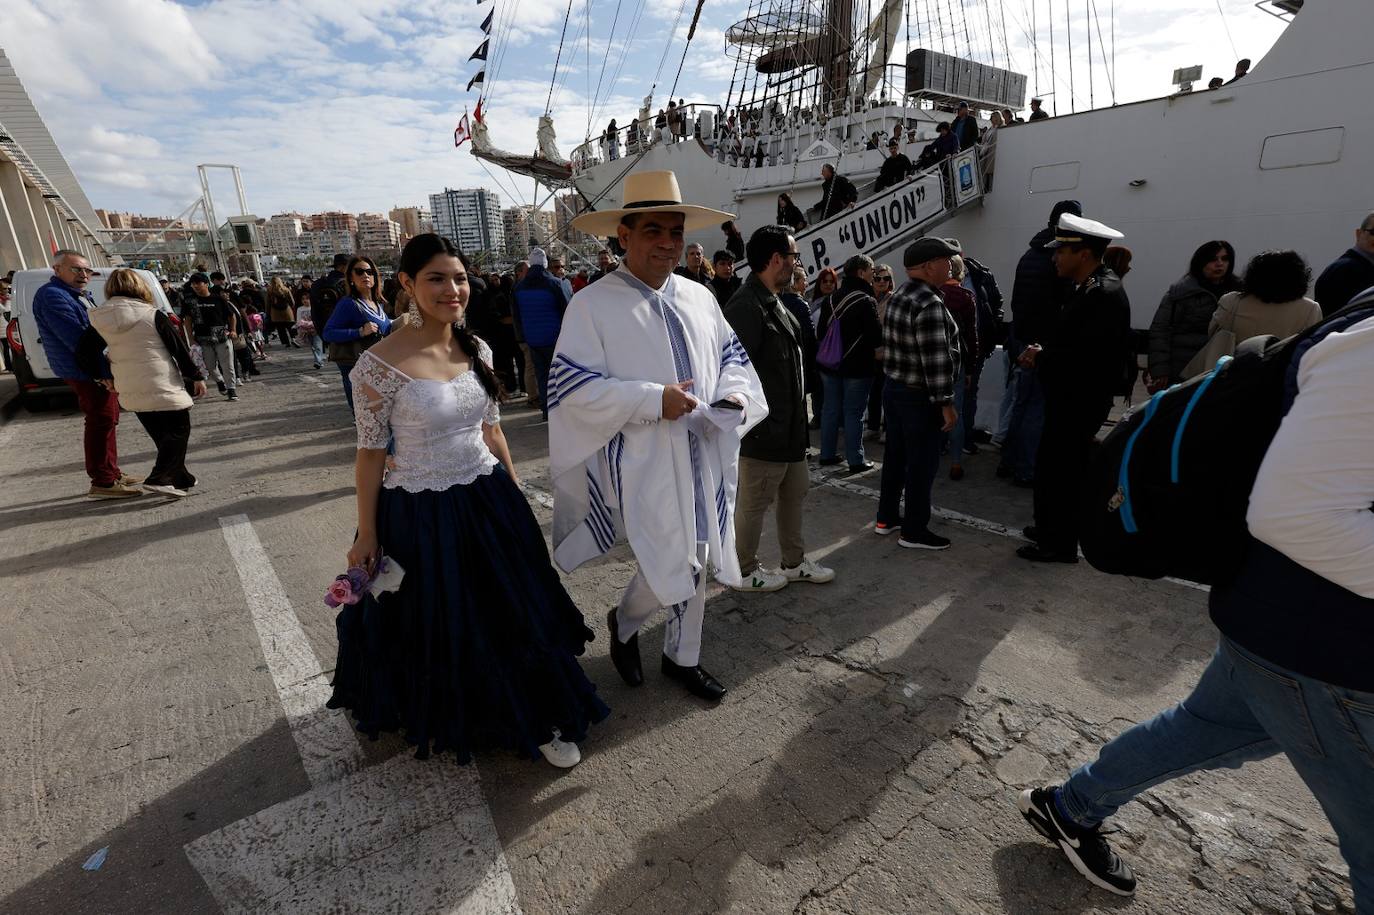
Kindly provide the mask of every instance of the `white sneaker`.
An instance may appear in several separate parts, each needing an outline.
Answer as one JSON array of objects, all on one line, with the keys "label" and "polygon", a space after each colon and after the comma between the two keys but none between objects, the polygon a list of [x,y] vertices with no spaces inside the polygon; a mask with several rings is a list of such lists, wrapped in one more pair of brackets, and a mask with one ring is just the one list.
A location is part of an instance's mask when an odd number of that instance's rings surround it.
[{"label": "white sneaker", "polygon": [[760,566],[752,572],[744,575],[742,586],[730,586],[735,590],[745,592],[773,592],[781,589],[788,584],[789,578],[780,571],[772,570]]},{"label": "white sneaker", "polygon": [[798,566],[791,568],[782,567],[781,572],[789,581],[808,581],[816,583],[824,583],[832,581],[835,576],[835,570],[821,566],[810,560],[805,558]]},{"label": "white sneaker", "polygon": [[187,491],[170,485],[154,484],[148,484],[144,483],[143,489],[149,492],[161,494],[176,499],[184,498],[190,494]]},{"label": "white sneaker", "polygon": [[538,748],[546,760],[552,765],[559,768],[570,768],[578,764],[582,758],[578,747],[575,743],[562,741],[560,732],[554,728],[552,740]]}]

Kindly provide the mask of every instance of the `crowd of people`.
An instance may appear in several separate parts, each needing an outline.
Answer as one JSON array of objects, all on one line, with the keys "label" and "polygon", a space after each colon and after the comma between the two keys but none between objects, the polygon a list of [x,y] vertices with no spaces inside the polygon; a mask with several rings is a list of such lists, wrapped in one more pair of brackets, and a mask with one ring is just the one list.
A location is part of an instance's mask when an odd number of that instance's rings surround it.
[{"label": "crowd of people", "polygon": [[[742,242],[748,276],[735,277],[729,241],[707,266],[704,247],[684,244],[684,234],[718,226],[733,240],[731,215],[684,202],[671,171],[627,175],[620,208],[579,215],[576,229],[617,240],[623,261],[603,251],[596,273],[575,287],[559,259],[536,247],[511,275],[480,275],[448,239],[423,234],[406,245],[391,293],[370,258],[341,256],[323,278],[259,288],[197,271],[173,298],[181,326],[159,310],[136,271],[114,270],[106,282],[107,305],[92,310],[85,288],[92,272],[79,254],[61,251],[34,305],[48,359],[77,394],[86,420],[86,460],[94,497],[115,497],[140,482],[119,469],[113,436],[122,397],[158,446],[144,490],[182,496],[197,482],[185,466],[191,404],[215,377],[229,400],[275,334],[282,346],[328,346],[357,424],[358,530],[346,560],[372,574],[392,562],[406,571],[399,588],[341,608],[333,706],[348,708],[363,731],[401,730],[421,755],[505,747],[564,768],[581,760],[578,744],[609,711],[576,660],[593,634],[558,578],[627,541],[639,567],[607,619],[614,669],[631,688],[645,681],[636,633],[661,611],[666,615],[660,671],[692,695],[716,703],[728,689],[702,665],[706,585],[711,576],[742,593],[832,582],[840,573],[806,556],[804,503],[812,481],[810,432],[820,426],[816,466],[870,474],[864,433],[885,443],[873,532],[911,550],[948,551],[953,543],[932,525],[932,488],[945,453],[953,481],[982,443],[1000,448],[1001,475],[1034,490],[1034,518],[1016,555],[1034,562],[1078,562],[1078,490],[1113,402],[1140,381],[1125,280],[1131,258],[1120,233],[1072,200],[1058,201],[1017,262],[1006,324],[999,280],[956,239],[925,236],[905,247],[901,276],[861,254],[807,282],[791,225],[762,226]],[[1188,700],[1119,736],[1060,785],[1025,790],[1019,809],[1095,885],[1130,896],[1136,879],[1105,838],[1102,823],[1139,791],[1180,774],[1285,752],[1329,814],[1351,869],[1358,907],[1374,904],[1366,751],[1340,711],[1374,707],[1374,690],[1359,633],[1371,632],[1374,438],[1365,391],[1374,379],[1374,212],[1356,227],[1354,244],[1317,278],[1294,250],[1239,253],[1224,239],[1201,243],[1151,322],[1144,384],[1155,391],[1187,379],[1252,335],[1291,335],[1366,303],[1369,309],[1303,354],[1295,399],[1253,493],[1249,521],[1265,555],[1211,594],[1213,618],[1222,632],[1218,653]],[[552,553],[519,487],[517,468],[500,426],[501,408],[522,393],[547,421],[553,500]],[[1000,345],[1009,372],[999,414],[986,432],[974,425],[980,374]],[[1291,701],[1263,684],[1292,683],[1334,698],[1295,729]],[[771,567],[758,554],[768,512],[774,512],[780,561]]]}]

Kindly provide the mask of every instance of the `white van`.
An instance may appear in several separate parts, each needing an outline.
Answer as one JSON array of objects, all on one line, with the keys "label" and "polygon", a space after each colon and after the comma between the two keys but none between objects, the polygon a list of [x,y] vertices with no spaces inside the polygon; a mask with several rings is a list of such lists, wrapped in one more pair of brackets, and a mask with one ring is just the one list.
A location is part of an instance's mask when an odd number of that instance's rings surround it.
[{"label": "white van", "polygon": [[[35,293],[53,277],[54,273],[50,268],[18,271],[14,274],[10,305],[11,317],[5,330],[5,336],[12,353],[14,373],[19,384],[21,402],[27,409],[35,409],[40,401],[48,397],[71,391],[61,379],[55,377],[46,357],[33,313],[32,304]],[[97,267],[87,287],[98,307],[105,299],[104,290],[106,278],[115,267]],[[136,270],[150,287],[159,308],[171,316],[172,310],[155,275],[148,270]]]}]

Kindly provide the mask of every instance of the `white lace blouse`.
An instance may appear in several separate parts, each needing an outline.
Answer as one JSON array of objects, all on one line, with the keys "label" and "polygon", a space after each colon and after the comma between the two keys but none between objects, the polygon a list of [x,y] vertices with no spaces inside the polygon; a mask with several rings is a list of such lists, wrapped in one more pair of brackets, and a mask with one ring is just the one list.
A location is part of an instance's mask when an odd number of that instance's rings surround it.
[{"label": "white lace blouse", "polygon": [[[367,350],[359,358],[350,375],[354,393],[358,449],[384,449],[394,437],[394,466],[386,475],[382,486],[412,492],[445,490],[456,484],[466,484],[488,473],[499,463],[483,439],[483,424],[494,425],[501,420],[496,402],[489,396],[472,368],[447,381],[411,378]],[[491,349],[479,340],[479,358],[490,365]]]}]

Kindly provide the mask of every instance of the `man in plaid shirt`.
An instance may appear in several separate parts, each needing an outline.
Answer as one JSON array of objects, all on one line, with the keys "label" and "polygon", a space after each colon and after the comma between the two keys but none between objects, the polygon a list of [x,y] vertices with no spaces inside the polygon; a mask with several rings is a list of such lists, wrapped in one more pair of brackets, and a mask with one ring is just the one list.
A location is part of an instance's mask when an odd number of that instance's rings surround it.
[{"label": "man in plaid shirt", "polygon": [[[963,370],[956,323],[946,309],[938,289],[950,277],[950,257],[959,251],[942,238],[923,236],[906,249],[903,260],[909,280],[888,302],[884,323],[884,371],[887,377],[883,398],[887,427],[887,439],[875,533],[885,536],[900,528],[899,546],[915,549],[945,550],[951,541],[930,531],[931,493],[940,458],[942,434],[953,429],[958,417],[954,405],[954,381]],[[905,516],[899,510],[905,496]]]}]

